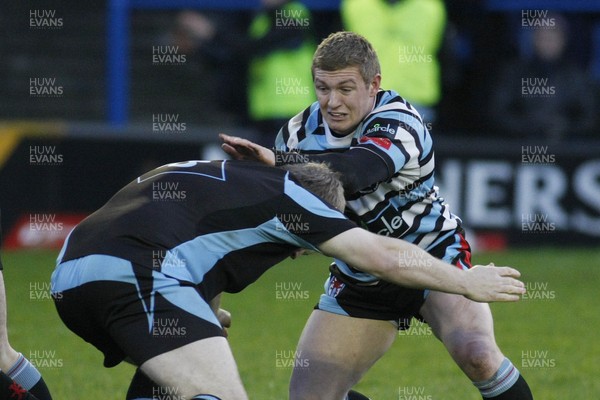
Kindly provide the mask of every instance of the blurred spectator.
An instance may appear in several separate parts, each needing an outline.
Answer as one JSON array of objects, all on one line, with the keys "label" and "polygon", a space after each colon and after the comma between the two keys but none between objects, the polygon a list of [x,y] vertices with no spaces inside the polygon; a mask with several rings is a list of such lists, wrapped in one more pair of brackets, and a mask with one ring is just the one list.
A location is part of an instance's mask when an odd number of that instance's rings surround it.
[{"label": "blurred spectator", "polygon": [[308,9],[300,1],[278,0],[262,0],[262,10],[254,17],[249,30],[249,42],[246,47],[250,57],[249,63],[247,100],[249,117],[261,135],[257,141],[264,145],[272,146],[275,135],[287,120],[315,100],[311,71],[312,56],[316,48],[316,42],[312,28],[313,23]]},{"label": "blurred spectator", "polygon": [[175,25],[172,34],[172,41],[180,47],[183,53],[188,54],[196,52],[201,47],[213,40],[216,34],[216,27],[209,17],[194,11],[186,10],[177,15]]},{"label": "blurred spectator", "polygon": [[[237,124],[250,124],[260,135],[253,140],[271,146],[275,134],[288,119],[315,99],[310,68],[316,44],[311,16],[308,9],[299,1],[281,0],[262,0],[260,9],[254,14],[240,11],[212,12],[183,11],[177,15],[175,24],[167,38],[170,44],[179,46],[180,52],[191,55],[189,65],[194,65],[196,78],[206,87],[197,96],[198,111],[212,113],[212,119]],[[232,118],[223,118],[228,113]]]},{"label": "blurred spectator", "polygon": [[561,14],[548,14],[548,20],[554,22],[549,26],[532,28],[530,35],[533,50],[531,58],[519,59],[507,63],[497,79],[493,79],[489,108],[490,121],[495,131],[503,136],[540,139],[551,143],[592,133],[595,123],[596,100],[592,81],[584,69],[569,60],[566,54],[569,43],[569,28],[567,20]]},{"label": "blurred spectator", "polygon": [[435,119],[435,109],[441,97],[441,82],[438,52],[443,41],[446,18],[446,12],[443,0],[342,0],[340,8],[344,28],[362,35],[370,41],[377,52],[382,70],[382,88],[393,89],[414,105],[427,122]]},{"label": "blurred spectator", "polygon": [[446,3],[447,19],[444,42],[440,51],[440,57],[442,81],[442,97],[437,110],[436,126],[446,135],[480,135],[483,129],[489,130],[486,112],[473,113],[473,109],[480,110],[482,104],[488,104],[490,80],[498,74],[499,69],[498,60],[512,59],[518,53],[515,44],[514,31],[509,24],[505,13],[489,12],[481,0],[459,0]]},{"label": "blurred spectator", "polygon": [[202,12],[187,10],[179,13],[176,17],[174,26],[166,39],[169,43],[178,46],[181,53],[188,55],[189,59],[187,63],[195,72],[195,80],[201,83],[200,91],[193,80],[187,79],[188,85],[179,89],[184,91],[194,90],[199,113],[204,113],[203,118],[208,121],[221,121],[225,119],[232,123],[243,123],[247,120],[246,115],[246,98],[240,94],[240,88],[246,87],[247,51],[244,40],[240,41],[240,37],[245,37],[250,21],[250,13],[242,10],[212,11]]}]

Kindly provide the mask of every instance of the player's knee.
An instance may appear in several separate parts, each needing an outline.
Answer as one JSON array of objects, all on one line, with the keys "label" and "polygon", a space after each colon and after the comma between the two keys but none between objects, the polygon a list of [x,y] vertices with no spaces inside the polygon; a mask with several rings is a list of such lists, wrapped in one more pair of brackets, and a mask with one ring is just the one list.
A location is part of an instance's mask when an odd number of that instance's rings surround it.
[{"label": "player's knee", "polygon": [[471,346],[471,350],[467,357],[467,361],[471,369],[475,371],[490,371],[493,373],[492,369],[494,368],[493,357],[493,352],[488,348],[478,345],[474,345],[476,346]]},{"label": "player's knee", "polygon": [[475,339],[467,342],[455,349],[454,356],[460,366],[472,380],[483,380],[489,378],[497,370],[498,366],[502,359],[502,355],[496,345],[488,340],[484,339]]}]

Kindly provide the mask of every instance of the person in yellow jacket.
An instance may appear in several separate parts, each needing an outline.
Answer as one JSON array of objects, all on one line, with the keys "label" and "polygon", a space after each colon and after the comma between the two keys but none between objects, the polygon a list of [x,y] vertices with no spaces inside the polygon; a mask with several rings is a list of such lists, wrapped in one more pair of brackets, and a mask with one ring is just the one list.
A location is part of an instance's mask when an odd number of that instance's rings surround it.
[{"label": "person in yellow jacket", "polygon": [[440,64],[437,57],[443,39],[446,22],[446,10],[442,0],[342,0],[340,10],[344,29],[357,33],[367,38],[377,51],[384,79],[381,84],[387,88],[393,88],[419,110],[426,120],[433,121],[435,107],[441,99],[441,87]]},{"label": "person in yellow jacket", "polygon": [[310,68],[316,47],[309,10],[300,2],[285,0],[262,0],[263,9],[252,21],[249,30],[251,48],[246,50],[251,54],[249,63],[247,100],[249,118],[267,142],[271,142],[273,133],[278,131],[284,123],[306,105],[312,103],[315,99]]}]

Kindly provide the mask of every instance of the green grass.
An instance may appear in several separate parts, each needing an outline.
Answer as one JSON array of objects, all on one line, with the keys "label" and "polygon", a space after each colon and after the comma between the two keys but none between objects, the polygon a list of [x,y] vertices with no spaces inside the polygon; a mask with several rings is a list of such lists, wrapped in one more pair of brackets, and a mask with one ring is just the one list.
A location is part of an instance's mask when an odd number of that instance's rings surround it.
[{"label": "green grass", "polygon": [[[497,341],[504,352],[520,369],[532,387],[537,399],[592,399],[600,393],[599,368],[600,350],[600,314],[596,305],[600,278],[600,250],[543,248],[532,250],[512,250],[507,252],[478,254],[474,257],[477,263],[494,262],[498,265],[511,265],[520,269],[533,297],[517,303],[492,305],[495,318]],[[305,321],[322,290],[328,260],[318,255],[284,263],[268,271],[263,278],[240,294],[224,296],[223,305],[233,313],[233,325],[230,331],[230,342],[251,399],[280,400],[287,398],[287,386],[291,370],[288,364]],[[123,399],[134,368],[125,364],[112,369],[103,369],[101,354],[62,326],[49,298],[35,299],[47,284],[54,264],[55,252],[24,252],[8,252],[3,256],[8,299],[10,342],[16,349],[37,362],[56,399],[73,399],[84,393],[89,400]],[[392,348],[362,380],[357,389],[377,400],[399,399],[399,392],[418,394],[424,399],[461,400],[480,399],[478,393],[451,360],[440,343],[422,328],[413,334],[400,336]],[[295,299],[282,299],[292,293]]]}]

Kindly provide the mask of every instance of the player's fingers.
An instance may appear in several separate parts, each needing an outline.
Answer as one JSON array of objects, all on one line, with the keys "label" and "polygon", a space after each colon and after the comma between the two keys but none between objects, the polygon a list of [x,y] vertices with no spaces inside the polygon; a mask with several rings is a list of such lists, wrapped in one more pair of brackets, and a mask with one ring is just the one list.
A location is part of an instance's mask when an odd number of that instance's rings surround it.
[{"label": "player's fingers", "polygon": [[232,158],[237,159],[243,159],[243,155],[239,153],[236,149],[228,144],[224,143],[221,146],[224,152],[231,156]]},{"label": "player's fingers", "polygon": [[220,308],[217,312],[217,318],[220,323],[222,326],[227,328],[231,326],[231,314],[226,310]]},{"label": "player's fingers", "polygon": [[218,136],[223,142],[232,143],[241,138],[234,136],[228,135],[223,133],[219,133]]},{"label": "player's fingers", "polygon": [[514,279],[511,279],[507,282],[505,292],[515,294],[524,294],[526,290],[525,285],[524,283],[518,280]]},{"label": "player's fingers", "polygon": [[219,138],[225,143],[231,146],[239,149],[240,148],[250,148],[253,143],[247,140],[239,137],[226,135],[227,134],[219,133]]},{"label": "player's fingers", "polygon": [[253,148],[242,145],[237,144],[223,143],[221,146],[224,151],[236,159],[244,159],[248,157],[256,158],[256,152]]},{"label": "player's fingers", "polygon": [[259,153],[260,146],[257,145],[245,139],[239,138],[234,138],[236,139],[226,144],[228,144],[236,149],[239,153],[247,156],[256,157]]},{"label": "player's fingers", "polygon": [[521,296],[517,294],[500,293],[495,296],[495,301],[498,302],[515,302],[520,300]]},{"label": "player's fingers", "polygon": [[496,269],[501,276],[504,276],[518,278],[521,276],[521,273],[517,270],[513,268],[509,267],[496,267]]},{"label": "player's fingers", "polygon": [[218,135],[222,142],[226,143],[230,145],[233,145],[235,141],[236,137],[231,136],[223,133],[219,133]]}]

